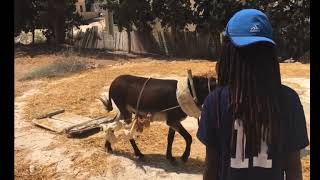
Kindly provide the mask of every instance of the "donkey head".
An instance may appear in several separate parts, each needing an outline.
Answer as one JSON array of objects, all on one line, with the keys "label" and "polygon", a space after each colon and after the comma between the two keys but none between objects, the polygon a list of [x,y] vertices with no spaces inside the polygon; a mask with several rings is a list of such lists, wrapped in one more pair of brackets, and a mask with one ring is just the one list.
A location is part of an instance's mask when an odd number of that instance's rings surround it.
[{"label": "donkey head", "polygon": [[[203,104],[205,99],[208,95],[209,93],[215,89],[217,84],[216,82],[216,78],[214,77],[195,76],[194,76],[192,77],[194,86],[196,93],[196,95],[198,100],[197,104],[200,108],[202,104]],[[189,81],[188,85],[190,90],[191,90],[191,86]]]}]

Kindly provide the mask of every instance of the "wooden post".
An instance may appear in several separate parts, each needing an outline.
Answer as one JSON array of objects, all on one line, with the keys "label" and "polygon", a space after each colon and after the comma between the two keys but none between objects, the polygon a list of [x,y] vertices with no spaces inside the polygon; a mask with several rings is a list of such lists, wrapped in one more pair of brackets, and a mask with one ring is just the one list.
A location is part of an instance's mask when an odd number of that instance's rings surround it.
[{"label": "wooden post", "polygon": [[110,9],[110,11],[108,11],[108,15],[109,21],[108,20],[109,24],[109,34],[113,36],[111,37],[114,37],[114,22],[113,17],[113,13]]},{"label": "wooden post", "polygon": [[127,32],[128,40],[127,44],[128,42],[128,52],[131,53],[131,33],[128,29],[126,32]]},{"label": "wooden post", "polygon": [[105,30],[108,34],[109,32],[109,24],[108,11],[110,10],[107,10],[103,13],[105,13],[104,20],[105,18]]},{"label": "wooden post", "polygon": [[74,40],[73,28],[73,26],[71,29],[71,39],[73,43]]},{"label": "wooden post", "polygon": [[35,28],[33,28],[32,31],[32,44],[36,43],[35,42]]}]

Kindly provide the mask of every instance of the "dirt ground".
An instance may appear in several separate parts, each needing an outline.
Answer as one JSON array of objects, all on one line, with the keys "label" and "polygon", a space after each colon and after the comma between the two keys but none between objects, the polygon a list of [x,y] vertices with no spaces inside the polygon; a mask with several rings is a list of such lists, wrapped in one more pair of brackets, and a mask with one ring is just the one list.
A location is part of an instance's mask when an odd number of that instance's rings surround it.
[{"label": "dirt ground", "polygon": [[[97,98],[108,86],[114,78],[121,74],[128,74],[145,76],[157,78],[180,77],[186,75],[186,70],[190,68],[194,74],[207,74],[214,75],[214,69],[215,63],[206,60],[184,59],[169,59],[162,58],[105,54],[98,52],[74,55],[104,66],[104,67],[85,71],[68,77],[25,81],[18,80],[27,72],[55,61],[59,56],[59,52],[41,53],[35,54],[16,51],[15,64],[15,178],[20,179],[137,179],[202,179],[202,173],[205,149],[203,145],[196,139],[197,121],[192,118],[188,118],[182,123],[193,138],[190,158],[187,163],[183,163],[179,160],[177,165],[170,164],[165,157],[168,127],[163,123],[153,123],[150,128],[144,130],[143,134],[137,138],[137,143],[140,149],[146,156],[144,162],[134,159],[130,143],[122,141],[113,146],[115,154],[106,154],[103,150],[104,135],[100,133],[83,139],[69,139],[64,136],[36,127],[30,121],[38,115],[52,110],[59,107],[73,113],[93,118],[103,116],[112,116],[114,113],[107,113]],[[281,64],[282,81],[297,91],[303,104],[309,129],[310,111],[310,68],[309,64],[292,63],[294,64]],[[176,133],[173,148],[173,155],[179,159],[185,148],[185,143],[182,137]],[[304,179],[310,179],[310,158],[308,148],[303,155],[303,165]]]}]

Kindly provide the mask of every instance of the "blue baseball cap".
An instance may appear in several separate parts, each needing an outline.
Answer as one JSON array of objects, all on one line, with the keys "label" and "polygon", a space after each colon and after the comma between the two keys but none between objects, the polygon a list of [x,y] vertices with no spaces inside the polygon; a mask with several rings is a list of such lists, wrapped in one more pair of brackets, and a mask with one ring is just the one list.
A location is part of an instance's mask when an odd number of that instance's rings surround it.
[{"label": "blue baseball cap", "polygon": [[244,9],[239,11],[235,14],[233,16],[229,21],[226,28],[226,34],[231,40],[231,41],[235,46],[240,47],[246,46],[254,43],[261,42],[269,42],[275,45],[276,44],[272,39],[272,28],[268,18],[264,13],[258,10],[254,9]]}]

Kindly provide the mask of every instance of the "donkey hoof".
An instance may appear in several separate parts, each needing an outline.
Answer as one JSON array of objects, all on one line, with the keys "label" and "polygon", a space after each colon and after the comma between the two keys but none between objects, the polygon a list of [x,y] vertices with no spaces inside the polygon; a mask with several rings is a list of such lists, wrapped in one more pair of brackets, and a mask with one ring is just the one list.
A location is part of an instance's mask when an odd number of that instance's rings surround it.
[{"label": "donkey hoof", "polygon": [[145,158],[146,157],[142,154],[138,154],[140,155],[135,155],[134,158],[140,161],[143,161]]},{"label": "donkey hoof", "polygon": [[178,166],[178,163],[174,157],[173,157],[169,159],[171,165],[174,166]]},{"label": "donkey hoof", "polygon": [[167,156],[166,159],[167,159],[171,162],[175,162],[177,160],[175,158],[171,156]]},{"label": "donkey hoof", "polygon": [[187,162],[188,158],[188,156],[182,156],[181,159],[184,163]]},{"label": "donkey hoof", "polygon": [[113,150],[108,150],[107,148],[106,152],[109,154],[113,154]]},{"label": "donkey hoof", "polygon": [[113,152],[112,148],[105,148],[105,151],[110,154],[114,153]]}]

